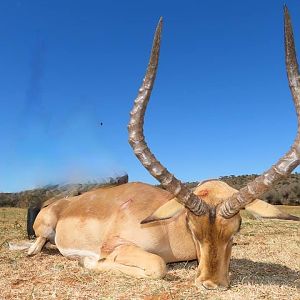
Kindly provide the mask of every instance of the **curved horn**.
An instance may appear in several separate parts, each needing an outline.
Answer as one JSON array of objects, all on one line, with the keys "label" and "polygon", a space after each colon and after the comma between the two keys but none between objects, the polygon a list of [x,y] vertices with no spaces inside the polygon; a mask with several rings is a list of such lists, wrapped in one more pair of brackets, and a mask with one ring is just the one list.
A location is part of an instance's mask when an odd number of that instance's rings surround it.
[{"label": "curved horn", "polygon": [[186,207],[195,214],[200,215],[204,214],[208,211],[207,204],[199,198],[163,166],[151,152],[145,140],[143,132],[144,116],[154,83],[158,64],[162,25],[162,18],[160,18],[155,34],[150,58],[146,73],[141,87],[139,90],[137,98],[135,99],[134,106],[130,114],[131,115],[128,127],[129,137],[129,142],[135,154],[142,164],[151,174],[154,177],[161,183],[163,187],[171,193]]},{"label": "curved horn", "polygon": [[268,170],[253,181],[249,183],[237,193],[223,203],[219,209],[219,214],[225,218],[229,218],[236,214],[240,209],[244,207],[269,189],[277,180],[281,179],[291,173],[300,163],[300,77],[298,68],[291,21],[287,7],[285,5],[284,10],[284,25],[285,55],[286,67],[289,84],[296,110],[298,122],[297,136],[290,150],[275,164]]}]

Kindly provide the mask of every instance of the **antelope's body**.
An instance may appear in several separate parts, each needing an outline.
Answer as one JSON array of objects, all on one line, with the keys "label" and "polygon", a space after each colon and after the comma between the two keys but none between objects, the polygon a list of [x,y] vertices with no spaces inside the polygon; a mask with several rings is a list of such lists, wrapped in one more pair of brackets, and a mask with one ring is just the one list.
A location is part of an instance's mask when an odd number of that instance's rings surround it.
[{"label": "antelope's body", "polygon": [[[140,222],[173,197],[170,193],[159,188],[141,183],[130,183],[111,188],[95,190],[76,197],[59,200],[42,209],[34,224],[34,229],[38,237],[42,237],[53,240],[62,254],[67,257],[90,256],[99,259],[104,258],[120,245],[134,245],[152,253],[159,255],[167,262],[195,259],[196,255],[191,236],[185,222],[185,214],[182,214],[172,221],[163,221],[158,224],[149,224],[141,225]],[[44,221],[51,219],[50,224]]]},{"label": "antelope's body", "polygon": [[[181,206],[179,211],[170,219],[147,224],[140,223],[159,208],[170,204],[174,207],[176,201],[170,193],[160,188],[146,184],[135,182],[109,188],[100,188],[75,197],[65,198],[52,202],[41,210],[34,223],[34,229],[38,240],[29,248],[29,255],[37,254],[48,240],[55,243],[61,254],[70,259],[80,259],[85,267],[103,271],[108,270],[119,271],[132,276],[139,277],[160,278],[164,276],[166,271],[166,263],[191,260],[197,259],[197,250],[187,217],[188,211]],[[211,180],[201,184],[195,189],[194,193],[213,205],[217,205],[237,191],[225,183],[217,180]],[[249,211],[268,217],[282,218],[289,219],[294,217],[283,213],[273,206],[257,199],[253,204],[247,207]],[[238,215],[235,224],[239,229],[240,219]],[[205,228],[205,221],[202,226]]]},{"label": "antelope's body", "polygon": [[233,236],[239,230],[241,221],[240,210],[250,206],[253,212],[263,206],[257,198],[272,187],[275,182],[291,173],[300,163],[300,79],[291,22],[286,6],[284,10],[285,21],[284,25],[285,39],[286,66],[289,84],[294,102],[298,119],[298,131],[294,142],[290,150],[265,172],[238,191],[219,181],[211,181],[205,182],[192,191],[165,168],[158,160],[147,145],[143,132],[144,116],[154,83],[158,66],[162,25],[162,19],[160,19],[155,35],[147,71],[134,104],[128,126],[130,144],[135,154],[142,164],[162,185],[166,191],[142,183],[131,183],[109,189],[101,189],[68,199],[59,200],[42,209],[35,222],[34,229],[38,238],[29,250],[29,254],[37,254],[47,240],[54,240],[60,252],[67,257],[81,257],[85,267],[101,271],[116,270],[138,277],[162,278],[166,271],[166,263],[197,258],[199,262],[195,283],[208,289],[225,288],[229,287],[229,265],[231,254]]}]

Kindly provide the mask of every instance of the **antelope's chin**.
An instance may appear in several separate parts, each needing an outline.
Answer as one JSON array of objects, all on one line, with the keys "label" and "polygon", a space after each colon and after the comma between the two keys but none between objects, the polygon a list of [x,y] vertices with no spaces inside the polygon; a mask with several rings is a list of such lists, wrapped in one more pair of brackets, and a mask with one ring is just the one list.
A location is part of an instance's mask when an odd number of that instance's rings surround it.
[{"label": "antelope's chin", "polygon": [[212,282],[214,281],[208,280],[201,280],[198,278],[196,278],[195,283],[195,285],[199,288],[204,288],[208,290],[214,290],[225,291],[229,289],[229,284],[219,284]]}]

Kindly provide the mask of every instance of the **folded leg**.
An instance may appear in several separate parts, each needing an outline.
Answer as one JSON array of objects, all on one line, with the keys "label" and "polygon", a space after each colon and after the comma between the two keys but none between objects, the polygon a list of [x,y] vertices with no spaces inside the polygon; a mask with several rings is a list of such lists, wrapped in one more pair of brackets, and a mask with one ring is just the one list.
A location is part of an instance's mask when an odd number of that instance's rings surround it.
[{"label": "folded leg", "polygon": [[122,245],[118,247],[110,254],[104,259],[99,260],[89,257],[84,257],[82,261],[81,260],[81,265],[89,269],[92,269],[100,272],[107,271],[115,271],[123,273],[134,277],[141,278],[149,278],[156,279],[163,278],[166,273],[166,264],[164,260],[159,256],[148,252],[134,245]]}]

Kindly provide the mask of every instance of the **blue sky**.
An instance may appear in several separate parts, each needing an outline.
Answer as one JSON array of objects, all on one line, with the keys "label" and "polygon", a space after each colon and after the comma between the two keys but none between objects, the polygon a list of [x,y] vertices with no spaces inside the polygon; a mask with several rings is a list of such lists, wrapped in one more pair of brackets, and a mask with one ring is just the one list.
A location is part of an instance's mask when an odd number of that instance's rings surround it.
[{"label": "blue sky", "polygon": [[[156,183],[135,158],[127,141],[127,125],[129,113],[146,68],[155,26],[160,16],[164,16],[164,23],[160,62],[157,79],[146,116],[145,132],[148,143],[161,162],[184,181],[195,181],[224,175],[261,173],[287,151],[294,138],[296,130],[296,118],[285,74],[283,43],[283,1],[272,0],[230,1],[136,1],[26,1],[2,0],[0,4],[0,97],[1,101],[0,120],[0,191],[16,191],[35,187],[50,183],[98,180],[128,171],[130,180]],[[300,52],[300,7],[296,0],[286,0],[293,20],[296,44]]]}]

